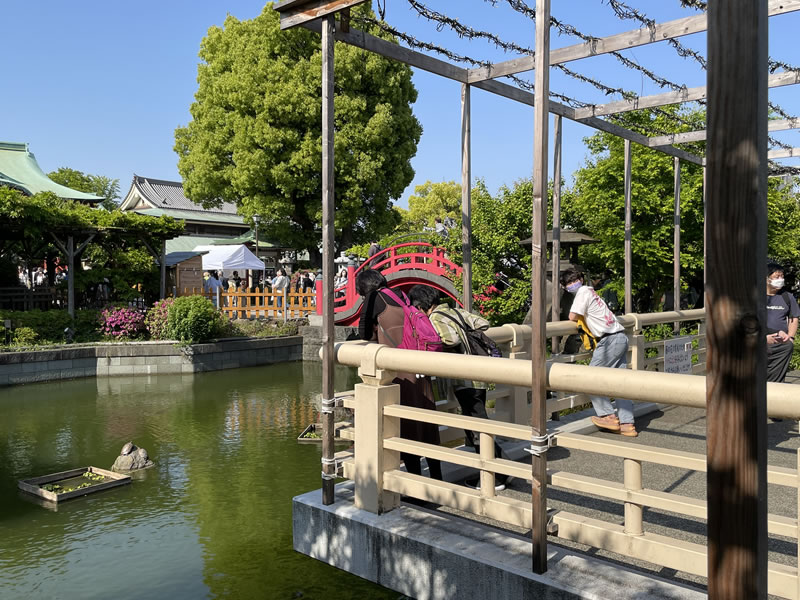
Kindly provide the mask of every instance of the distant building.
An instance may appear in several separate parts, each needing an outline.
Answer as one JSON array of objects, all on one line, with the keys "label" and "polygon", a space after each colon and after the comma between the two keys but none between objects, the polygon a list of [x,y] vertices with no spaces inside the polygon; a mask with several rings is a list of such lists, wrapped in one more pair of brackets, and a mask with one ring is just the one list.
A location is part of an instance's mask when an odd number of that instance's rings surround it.
[{"label": "distant building", "polygon": [[41,169],[27,143],[0,142],[0,186],[8,187],[19,190],[26,195],[31,196],[41,192],[52,192],[62,199],[71,200],[93,205],[103,201],[102,197],[72,189],[52,181]]}]

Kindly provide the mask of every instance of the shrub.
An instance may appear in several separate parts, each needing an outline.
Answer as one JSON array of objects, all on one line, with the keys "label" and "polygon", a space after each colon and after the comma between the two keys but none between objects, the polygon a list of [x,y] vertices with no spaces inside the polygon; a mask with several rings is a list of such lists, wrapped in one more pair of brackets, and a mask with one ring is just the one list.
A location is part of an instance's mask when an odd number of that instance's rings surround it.
[{"label": "shrub", "polygon": [[170,338],[186,343],[197,343],[206,341],[218,335],[223,326],[223,318],[212,302],[203,296],[187,296],[177,298],[168,308],[167,328]]},{"label": "shrub", "polygon": [[145,318],[145,325],[151,339],[156,340],[163,340],[169,338],[168,327],[168,316],[169,308],[174,302],[174,298],[168,298],[154,302],[156,303],[147,311]]},{"label": "shrub", "polygon": [[297,335],[298,331],[298,324],[295,320],[284,322],[278,322],[266,320],[236,320],[225,323],[223,335],[227,337],[276,337],[293,335]]},{"label": "shrub", "polygon": [[70,326],[75,330],[73,342],[91,342],[101,339],[98,324],[99,311],[86,309],[76,311],[74,323],[70,318],[66,310],[53,310],[43,311],[36,309],[27,311],[0,311],[0,323],[8,318],[12,323],[12,331],[19,328],[26,327],[32,329],[38,336],[37,341],[39,345],[64,343],[65,339],[65,329]]},{"label": "shrub", "polygon": [[39,336],[31,327],[18,327],[13,333],[11,340],[11,345],[16,346],[32,346],[37,343]]},{"label": "shrub", "polygon": [[105,335],[118,339],[123,338],[127,338],[131,339],[140,337],[144,334],[145,330],[144,320],[145,316],[144,312],[138,309],[127,307],[109,307],[101,310],[100,321],[100,332]]}]

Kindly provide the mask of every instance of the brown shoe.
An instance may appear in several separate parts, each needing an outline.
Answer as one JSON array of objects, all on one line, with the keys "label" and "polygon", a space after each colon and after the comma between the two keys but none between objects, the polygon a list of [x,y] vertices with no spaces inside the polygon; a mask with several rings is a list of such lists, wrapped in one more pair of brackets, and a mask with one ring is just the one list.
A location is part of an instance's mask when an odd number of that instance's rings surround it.
[{"label": "brown shoe", "polygon": [[601,417],[593,416],[591,418],[592,423],[598,428],[616,432],[620,431],[620,425],[618,417],[612,413]]},{"label": "brown shoe", "polygon": [[620,426],[619,433],[624,436],[631,437],[637,437],[638,433],[633,423],[622,423]]}]

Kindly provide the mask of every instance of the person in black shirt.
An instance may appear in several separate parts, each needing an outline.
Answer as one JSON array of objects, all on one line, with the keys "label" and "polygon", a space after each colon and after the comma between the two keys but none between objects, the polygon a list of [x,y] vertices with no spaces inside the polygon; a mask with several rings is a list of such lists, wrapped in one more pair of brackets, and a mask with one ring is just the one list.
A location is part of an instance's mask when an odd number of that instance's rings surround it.
[{"label": "person in black shirt", "polygon": [[793,295],[787,291],[783,291],[785,280],[782,266],[776,263],[769,263],[767,267],[767,292],[766,296],[767,320],[767,382],[784,382],[794,347],[794,341],[798,326],[798,318],[800,314],[800,309]]}]

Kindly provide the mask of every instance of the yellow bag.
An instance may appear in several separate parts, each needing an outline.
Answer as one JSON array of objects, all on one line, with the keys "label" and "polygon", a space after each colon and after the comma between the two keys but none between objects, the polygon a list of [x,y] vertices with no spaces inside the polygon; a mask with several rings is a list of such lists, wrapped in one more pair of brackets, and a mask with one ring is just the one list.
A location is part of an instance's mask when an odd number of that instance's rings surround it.
[{"label": "yellow bag", "polygon": [[582,341],[585,350],[592,351],[597,347],[597,339],[591,332],[585,320],[584,316],[578,315],[577,325],[578,333]]}]

